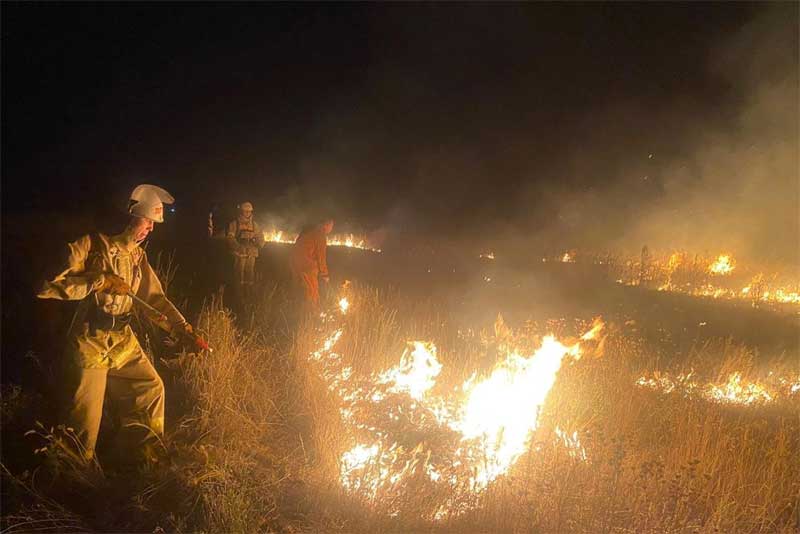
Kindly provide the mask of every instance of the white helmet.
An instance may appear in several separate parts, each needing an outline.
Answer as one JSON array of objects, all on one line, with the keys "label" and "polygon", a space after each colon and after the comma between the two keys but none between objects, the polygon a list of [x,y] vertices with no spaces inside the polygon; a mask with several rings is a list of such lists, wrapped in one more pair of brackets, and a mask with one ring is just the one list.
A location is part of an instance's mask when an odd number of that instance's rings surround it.
[{"label": "white helmet", "polygon": [[146,184],[141,184],[134,189],[130,196],[128,211],[132,215],[145,218],[153,221],[159,223],[163,222],[163,203],[170,204],[174,202],[174,198],[165,190],[157,186]]}]

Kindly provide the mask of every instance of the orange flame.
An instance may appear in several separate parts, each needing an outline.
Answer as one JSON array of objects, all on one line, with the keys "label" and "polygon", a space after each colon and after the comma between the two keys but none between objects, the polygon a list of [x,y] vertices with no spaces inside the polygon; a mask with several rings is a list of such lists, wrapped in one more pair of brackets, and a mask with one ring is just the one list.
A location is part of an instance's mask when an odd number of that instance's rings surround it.
[{"label": "orange flame", "polygon": [[[414,472],[421,472],[432,482],[449,485],[453,488],[466,486],[473,492],[481,492],[493,481],[506,473],[522,454],[528,450],[530,438],[538,426],[538,414],[556,381],[558,372],[566,358],[578,359],[581,354],[581,342],[596,338],[604,327],[599,317],[575,344],[565,346],[552,335],[544,337],[540,347],[527,356],[509,348],[504,358],[487,377],[479,379],[474,375],[446,397],[432,393],[443,367],[438,360],[436,347],[431,342],[411,341],[397,365],[360,383],[353,382],[350,368],[340,369],[341,359],[333,349],[342,334],[341,326],[323,338],[320,349],[311,353],[311,359],[324,365],[323,375],[343,402],[341,411],[344,422],[356,428],[371,429],[372,441],[361,440],[340,456],[340,482],[345,489],[361,493],[373,499],[397,486]],[[402,410],[417,410],[431,414],[437,424],[455,433],[461,445],[451,452],[456,473],[430,463],[431,450],[425,454],[424,443],[420,441],[411,452],[388,440],[387,432],[359,419],[363,406],[383,402],[393,402],[397,394],[397,406],[389,405],[387,416],[391,424],[410,416]],[[576,433],[563,434],[556,435],[576,458],[586,459]],[[449,510],[443,508],[436,513],[439,518],[446,516]],[[339,306],[339,312],[344,313],[348,306]]]},{"label": "orange flame", "polygon": [[758,381],[743,380],[741,372],[732,372],[725,381],[701,383],[693,379],[693,373],[685,374],[671,375],[667,373],[655,373],[652,377],[642,376],[636,381],[637,385],[665,393],[679,392],[688,396],[696,395],[705,400],[716,403],[746,405],[767,404],[776,400],[781,394],[778,390],[783,389],[790,395],[794,394],[796,390],[800,390],[800,381],[796,384],[783,376],[777,379],[777,387]]},{"label": "orange flame", "polygon": [[724,275],[728,275],[733,271],[735,267],[731,256],[727,254],[723,254],[718,256],[716,260],[709,266],[709,271],[713,274]]},{"label": "orange flame", "polygon": [[[359,237],[353,234],[334,234],[327,237],[327,244],[330,246],[339,246],[364,250],[380,253],[381,249],[369,246],[365,237]],[[263,232],[264,240],[268,242],[290,244],[294,244],[299,234],[273,229]]]}]

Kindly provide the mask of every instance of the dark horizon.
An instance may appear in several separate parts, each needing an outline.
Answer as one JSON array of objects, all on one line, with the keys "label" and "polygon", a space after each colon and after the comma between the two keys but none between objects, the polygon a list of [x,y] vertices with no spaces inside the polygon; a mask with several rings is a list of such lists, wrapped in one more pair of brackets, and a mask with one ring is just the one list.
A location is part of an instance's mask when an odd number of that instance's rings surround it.
[{"label": "dark horizon", "polygon": [[160,184],[176,195],[178,212],[201,213],[214,203],[230,206],[246,198],[255,202],[257,215],[294,224],[311,213],[330,212],[353,227],[454,237],[494,234],[501,240],[564,241],[565,246],[613,246],[630,242],[701,247],[711,243],[756,256],[792,262],[798,259],[798,4],[474,4],[332,5],[3,4],[3,214],[106,210],[111,202],[123,206],[130,188],[141,181]]}]

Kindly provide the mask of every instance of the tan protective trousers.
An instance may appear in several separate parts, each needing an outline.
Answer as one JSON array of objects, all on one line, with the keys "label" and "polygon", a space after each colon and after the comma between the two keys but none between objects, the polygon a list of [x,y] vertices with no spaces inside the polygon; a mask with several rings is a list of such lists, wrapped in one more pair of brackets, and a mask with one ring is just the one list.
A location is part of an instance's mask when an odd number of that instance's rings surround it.
[{"label": "tan protective trousers", "polygon": [[255,281],[255,262],[256,258],[252,256],[234,255],[234,281],[240,285],[253,285]]},{"label": "tan protective trousers", "polygon": [[[118,444],[115,448],[117,454],[129,454],[163,434],[165,397],[163,381],[139,345],[128,326],[123,333],[106,333],[99,331],[91,338],[98,339],[106,338],[108,350],[100,354],[94,344],[87,344],[85,334],[75,347],[82,362],[72,359],[70,373],[70,390],[71,400],[67,417],[67,425],[73,429],[82,444],[84,457],[88,460],[93,459],[106,395],[118,409],[121,420],[121,429],[116,439]],[[105,364],[86,367],[84,363],[101,361]]]}]

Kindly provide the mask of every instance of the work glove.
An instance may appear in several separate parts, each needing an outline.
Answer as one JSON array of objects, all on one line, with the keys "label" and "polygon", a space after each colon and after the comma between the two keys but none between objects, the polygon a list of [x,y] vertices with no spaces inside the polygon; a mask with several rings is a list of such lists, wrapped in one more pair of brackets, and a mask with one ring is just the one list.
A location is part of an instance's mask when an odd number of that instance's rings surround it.
[{"label": "work glove", "polygon": [[120,277],[112,273],[104,273],[102,282],[96,291],[107,293],[113,295],[128,295],[131,291],[130,286]]},{"label": "work glove", "polygon": [[194,332],[193,328],[189,322],[173,327],[170,335],[179,343],[180,343],[190,352],[195,352],[207,350],[211,353],[211,350],[206,340]]},{"label": "work glove", "polygon": [[179,338],[183,336],[193,335],[193,327],[187,322],[182,324],[172,327],[171,331],[171,335],[176,338]]}]

